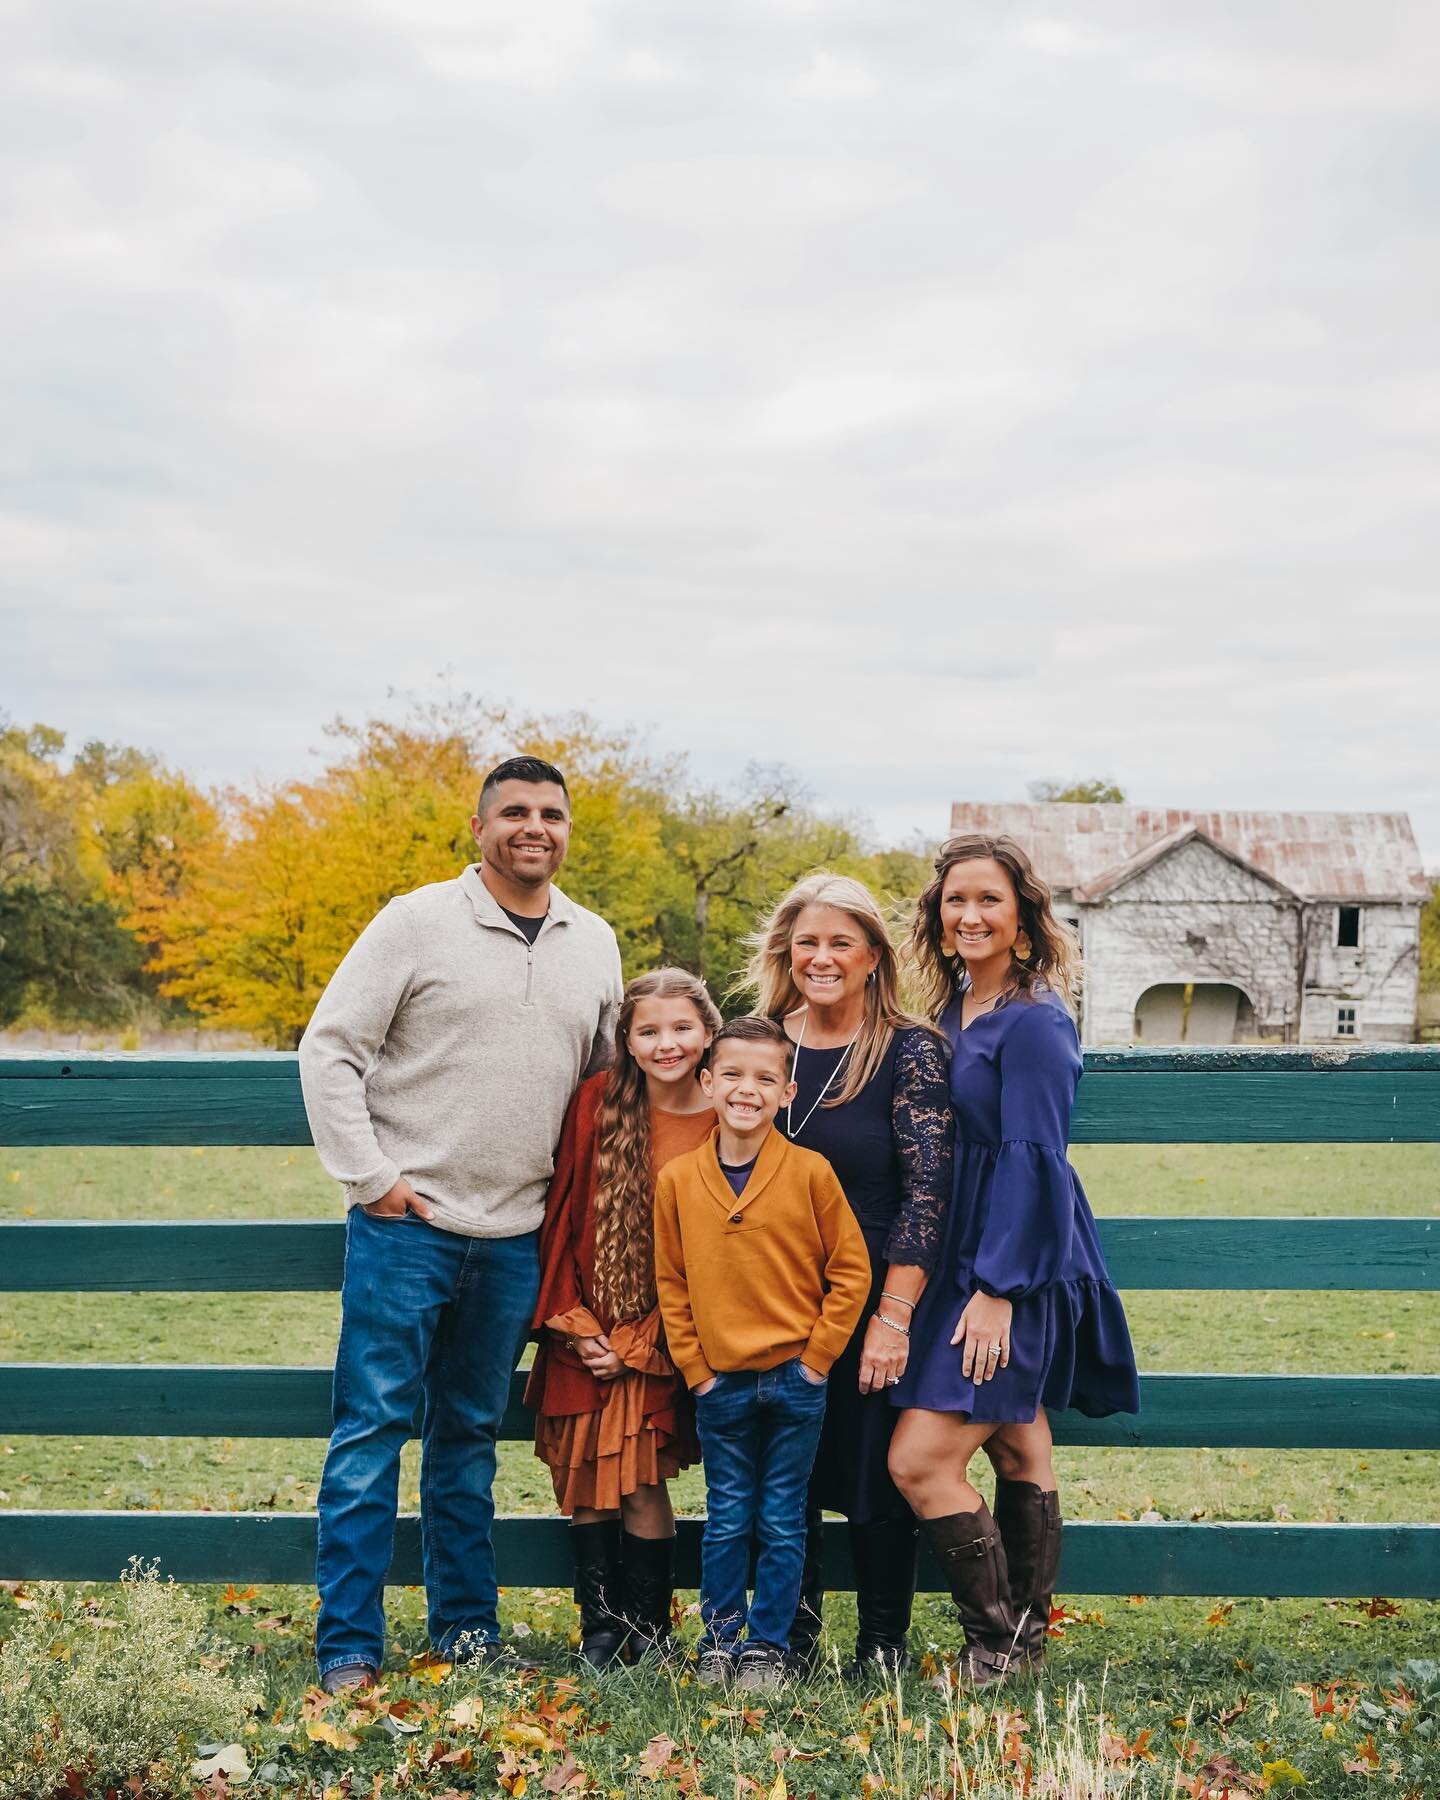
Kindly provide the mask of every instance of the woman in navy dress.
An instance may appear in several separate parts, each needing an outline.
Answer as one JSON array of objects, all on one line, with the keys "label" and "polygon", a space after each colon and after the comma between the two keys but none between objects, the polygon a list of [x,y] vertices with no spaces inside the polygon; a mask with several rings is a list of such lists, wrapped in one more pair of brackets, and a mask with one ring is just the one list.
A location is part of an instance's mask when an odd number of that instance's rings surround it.
[{"label": "woman in navy dress", "polygon": [[[1124,1310],[1108,1275],[1092,1214],[1067,1154],[1070,1118],[1083,1063],[1068,1004],[1078,972],[1077,946],[1052,911],[1049,891],[1014,840],[967,835],[944,843],[918,907],[911,942],[933,1013],[952,1044],[951,1089],[956,1117],[955,1186],[937,1271],[915,1311],[908,1365],[891,1398],[903,1411],[891,1445],[890,1468],[949,1578],[966,1638],[963,1672],[978,1687],[1042,1660],[1060,1551],[1061,1516],[1047,1412],[1058,1407],[1098,1415],[1139,1411],[1138,1379]],[[971,1458],[983,1448],[997,1476],[994,1517],[967,1476]]]},{"label": "woman in navy dress", "polygon": [[897,1416],[887,1401],[906,1366],[911,1314],[940,1252],[943,1221],[953,1185],[953,1125],[944,1042],[936,1030],[904,1011],[898,997],[898,965],[880,908],[861,882],[820,872],[801,881],[779,902],[760,931],[748,977],[761,1011],[779,1020],[795,1047],[796,1097],[777,1122],[792,1140],[830,1160],[865,1237],[872,1268],[872,1291],[859,1327],[831,1370],[824,1428],[810,1487],[810,1522],[801,1600],[790,1638],[792,1664],[817,1660],[824,1586],[820,1547],[820,1510],[838,1511],[847,1519],[857,1595],[858,1629],[853,1670],[858,1674],[903,1665],[915,1587],[917,1532],[914,1516],[888,1474],[887,1455]]}]

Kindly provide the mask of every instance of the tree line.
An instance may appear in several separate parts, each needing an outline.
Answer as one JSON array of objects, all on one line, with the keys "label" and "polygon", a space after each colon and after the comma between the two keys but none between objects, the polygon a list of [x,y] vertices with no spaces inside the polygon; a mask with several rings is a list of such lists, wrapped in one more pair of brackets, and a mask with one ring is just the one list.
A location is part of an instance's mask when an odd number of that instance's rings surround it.
[{"label": "tree line", "polygon": [[[29,1024],[51,1028],[196,1025],[245,1034],[267,1046],[294,1047],[328,978],[356,935],[392,895],[453,875],[474,855],[468,825],[482,771],[521,749],[555,762],[567,772],[578,826],[561,880],[565,890],[615,925],[628,975],[668,963],[694,970],[723,1004],[760,912],[800,876],[820,866],[855,875],[904,916],[930,871],[924,848],[874,848],[861,821],[818,812],[794,775],[781,767],[753,764],[728,791],[694,784],[681,758],[655,758],[632,730],[610,728],[585,715],[521,717],[467,695],[328,727],[326,764],[316,776],[249,788],[208,789],[139,748],[91,742],[67,756],[65,735],[45,725],[0,725],[0,1028]],[[1121,802],[1123,790],[1105,779],[1032,783],[1034,799]],[[1422,917],[1422,986],[1440,988],[1440,899]]]},{"label": "tree line", "polygon": [[319,775],[252,788],[209,790],[140,749],[92,742],[67,758],[64,735],[45,725],[0,728],[0,1027],[29,1023],[58,1027],[180,1022],[237,1031],[276,1048],[296,1045],[320,992],[355,935],[392,895],[451,876],[474,855],[468,827],[483,769],[520,750],[557,762],[569,779],[578,827],[562,879],[565,890],[614,924],[629,975],[670,962],[696,971],[721,998],[745,957],[745,938],[761,909],[803,873],[822,865],[856,875],[898,903],[916,894],[929,868],[919,851],[871,848],[858,821],[818,813],[793,774],[754,764],[728,792],[695,785],[681,760],[655,758],[631,731],[610,729],[586,716],[516,717],[469,696],[327,728],[329,750]]}]

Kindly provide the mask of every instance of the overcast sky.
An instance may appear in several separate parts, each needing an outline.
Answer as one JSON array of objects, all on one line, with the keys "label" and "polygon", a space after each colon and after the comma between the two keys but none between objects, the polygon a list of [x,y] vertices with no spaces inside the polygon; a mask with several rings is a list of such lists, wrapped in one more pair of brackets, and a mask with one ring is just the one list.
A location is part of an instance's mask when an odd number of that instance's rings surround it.
[{"label": "overcast sky", "polygon": [[462,686],[539,711],[584,707],[723,782],[753,759],[789,762],[828,808],[864,810],[884,838],[943,831],[950,800],[1022,798],[1035,777],[1110,773],[1137,799],[1174,805],[1409,810],[1430,864],[1440,864],[1440,8],[1343,0],[1096,0],[1070,10],[997,0],[38,0],[0,7],[0,705],[13,719],[139,743],[216,782],[313,772],[325,719],[384,709],[387,690]]}]

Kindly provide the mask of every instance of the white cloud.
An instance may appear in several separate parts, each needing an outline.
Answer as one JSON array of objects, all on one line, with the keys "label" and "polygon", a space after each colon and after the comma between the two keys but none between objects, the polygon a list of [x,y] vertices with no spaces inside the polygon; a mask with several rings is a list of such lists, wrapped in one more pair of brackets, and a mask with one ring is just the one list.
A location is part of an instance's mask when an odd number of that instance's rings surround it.
[{"label": "white cloud", "polygon": [[1433,471],[1440,429],[1435,164],[1440,21],[1416,3],[1375,18],[1334,0],[1251,9],[1115,0],[1071,18],[1024,4],[827,0],[473,6],[457,0],[289,0],[287,6],[35,0],[18,15],[0,91],[0,401],[9,427],[0,475],[0,707],[72,730],[145,742],[215,780],[303,769],[329,715],[374,711],[390,686],[427,690],[441,670],[502,700],[641,722],[716,780],[755,757],[797,764],[828,806],[867,808],[886,832],[942,828],[952,797],[1018,797],[1036,775],[1111,772],[1143,799],[1193,804],[1408,808],[1440,861],[1433,717],[1440,648]]}]

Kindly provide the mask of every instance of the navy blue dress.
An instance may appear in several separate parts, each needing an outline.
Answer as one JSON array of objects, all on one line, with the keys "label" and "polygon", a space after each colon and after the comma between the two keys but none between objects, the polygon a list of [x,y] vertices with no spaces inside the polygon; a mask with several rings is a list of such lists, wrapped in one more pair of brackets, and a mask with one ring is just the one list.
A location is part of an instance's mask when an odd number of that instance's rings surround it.
[{"label": "navy blue dress", "polygon": [[797,1097],[776,1122],[785,1131],[793,1120],[795,1141],[825,1156],[831,1163],[864,1235],[872,1270],[871,1294],[854,1334],[830,1372],[825,1422],[810,1487],[810,1506],[838,1512],[855,1524],[910,1518],[910,1509],[890,1479],[886,1458],[897,1417],[884,1393],[859,1394],[859,1364],[866,1330],[890,1263],[933,1268],[940,1254],[944,1219],[952,1188],[953,1122],[944,1045],[934,1033],[917,1027],[897,1031],[877,1071],[859,1094],[841,1107],[817,1105],[822,1092],[836,1093],[843,1082],[843,1049],[800,1048],[796,1063]]},{"label": "navy blue dress", "polygon": [[[1057,995],[1046,991],[1008,1001],[961,1031],[959,1001],[952,1002],[940,1022],[952,1044],[950,1084],[956,1119],[955,1184],[939,1265],[914,1315],[908,1369],[890,1396],[895,1407],[964,1413],[977,1422],[1031,1422],[1040,1405],[1098,1416],[1139,1410],[1138,1377],[1124,1309],[1108,1275],[1094,1220],[1077,1175],[1067,1161],[1069,1127],[1082,1061],[1074,1024]],[[978,1387],[962,1375],[962,1348],[950,1342],[964,1306],[977,1288],[1013,1301],[1010,1364]]]}]

